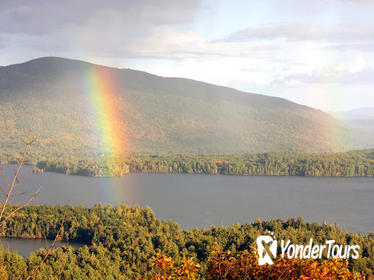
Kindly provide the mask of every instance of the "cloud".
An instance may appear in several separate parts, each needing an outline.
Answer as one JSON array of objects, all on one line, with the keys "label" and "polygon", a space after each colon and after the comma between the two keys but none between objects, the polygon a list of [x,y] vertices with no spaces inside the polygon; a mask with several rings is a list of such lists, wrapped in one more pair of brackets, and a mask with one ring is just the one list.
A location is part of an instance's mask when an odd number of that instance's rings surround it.
[{"label": "cloud", "polygon": [[195,0],[178,1],[170,0],[140,0],[136,1],[130,0],[114,0],[109,2],[100,0],[83,0],[79,1],[71,0],[59,1],[37,0],[32,1],[24,0],[0,0],[0,35],[2,42],[2,48],[10,49],[16,46],[41,52],[58,55],[71,52],[89,57],[93,55],[104,57],[157,57],[161,58],[167,56],[172,57],[186,53],[193,55],[192,46],[203,45],[203,39],[193,32],[186,32],[186,26],[192,23],[195,15],[200,7],[199,1]]},{"label": "cloud", "polygon": [[[156,1],[148,0],[111,0],[109,6],[107,1],[97,0],[82,0],[78,1],[72,0],[57,1],[43,0],[2,0],[0,3],[0,16],[2,23],[0,26],[0,32],[11,33],[36,34],[41,34],[54,31],[70,25],[71,26],[84,24],[92,18],[99,17],[107,14],[112,11],[121,16],[121,23],[134,26],[137,24],[150,24],[154,25],[175,24],[191,21],[193,15],[199,6],[198,0],[177,1],[169,0],[160,0]],[[109,24],[112,18],[106,18]]]},{"label": "cloud", "polygon": [[[47,32],[42,32],[35,26],[42,25],[43,20],[30,25],[30,29],[19,28],[23,23],[14,28],[20,32],[6,33],[0,33],[9,50],[15,46],[21,46],[26,49],[31,49],[50,54],[62,56],[71,52],[75,53],[78,57],[144,58],[169,59],[177,60],[182,59],[213,59],[219,57],[236,57],[251,56],[264,57],[269,56],[268,52],[279,48],[268,44],[238,43],[234,47],[232,43],[210,41],[198,33],[183,27],[189,23],[197,6],[193,0],[188,4],[174,5],[175,1],[163,0],[157,3],[162,6],[164,1],[164,11],[152,12],[157,7],[151,2],[149,6],[142,6],[142,14],[125,11],[111,7],[78,19],[70,15],[73,19],[66,24],[60,23],[58,19],[52,24],[55,28],[49,26]],[[141,9],[138,3],[136,6],[129,5],[128,10]],[[168,6],[168,16],[163,16]],[[123,16],[127,12],[130,16]],[[48,8],[52,11],[55,8]]]},{"label": "cloud", "polygon": [[[194,19],[201,9],[206,9],[199,0],[176,1],[172,0],[137,0],[112,0],[109,5],[107,1],[97,0],[83,0],[79,1],[71,0],[60,1],[40,0],[0,0],[0,16],[1,20],[0,29],[1,47],[8,50],[15,47],[27,50],[31,49],[36,52],[57,55],[63,55],[73,53],[78,57],[89,58],[95,57],[144,58],[169,59],[175,60],[184,59],[215,59],[221,57],[250,57],[267,59],[271,57],[275,61],[285,53],[290,47],[289,42],[293,44],[311,41],[327,42],[330,44],[316,45],[312,47],[334,50],[365,49],[370,52],[371,44],[374,44],[374,29],[367,25],[361,28],[357,26],[337,26],[323,27],[319,25],[305,24],[274,24],[258,26],[251,26],[233,33],[222,39],[210,41],[194,30]],[[298,44],[299,49],[305,47]]]},{"label": "cloud", "polygon": [[370,85],[373,83],[374,69],[370,68],[366,68],[355,71],[352,69],[326,69],[316,70],[311,73],[296,73],[285,76],[279,79],[274,80],[273,83],[292,85],[319,84],[323,84],[362,85]]},{"label": "cloud", "polygon": [[137,36],[136,31],[132,30],[122,31],[122,36],[116,36],[110,32],[93,32],[91,29],[83,27],[78,31],[76,31],[76,39],[75,43],[86,51],[97,55],[102,54],[106,54],[110,56],[125,56],[135,58],[180,59],[195,59],[199,60],[220,58],[221,57],[245,57],[250,56],[255,57],[269,57],[268,52],[278,49],[278,47],[265,44],[236,44],[234,45],[223,42],[211,42],[201,35],[195,32],[177,30],[166,26],[160,26],[147,29],[142,36]]},{"label": "cloud", "polygon": [[273,40],[302,41],[346,41],[350,42],[353,40],[357,41],[366,40],[372,41],[374,37],[374,26],[341,26],[343,25],[335,26],[330,26],[324,27],[320,25],[306,24],[298,24],[295,23],[291,24],[274,24],[259,26],[251,26],[228,35],[228,36],[216,41],[227,42],[247,42],[255,40]]},{"label": "cloud", "polygon": [[349,51],[353,50],[361,52],[374,52],[374,42],[354,42],[356,43],[343,42],[345,43],[331,44],[330,45],[321,47],[321,49],[326,50],[332,50],[345,51]]},{"label": "cloud", "polygon": [[355,3],[366,4],[374,4],[374,0],[347,0]]},{"label": "cloud", "polygon": [[[0,46],[3,62],[33,58],[37,56],[52,55],[70,57],[122,67],[128,62],[147,61],[139,69],[146,65],[151,73],[153,64],[169,63],[170,71],[166,75],[177,75],[176,69],[180,66],[180,75],[220,83],[222,81],[230,85],[237,84],[236,79],[262,85],[285,84],[289,85],[321,83],[368,83],[374,65],[368,65],[353,72],[346,68],[333,68],[340,63],[352,59],[351,55],[360,56],[369,61],[373,61],[374,49],[374,25],[357,23],[350,25],[322,25],[317,22],[308,24],[293,23],[254,25],[232,33],[222,39],[210,40],[199,32],[200,27],[195,19],[202,9],[209,10],[197,0],[176,1],[172,0],[112,0],[109,5],[107,1],[97,0],[72,0],[58,1],[36,0],[0,0]],[[204,75],[199,72],[204,68]],[[159,66],[161,74],[164,70]],[[317,69],[318,64],[323,66]],[[353,51],[347,53],[341,51]]]}]

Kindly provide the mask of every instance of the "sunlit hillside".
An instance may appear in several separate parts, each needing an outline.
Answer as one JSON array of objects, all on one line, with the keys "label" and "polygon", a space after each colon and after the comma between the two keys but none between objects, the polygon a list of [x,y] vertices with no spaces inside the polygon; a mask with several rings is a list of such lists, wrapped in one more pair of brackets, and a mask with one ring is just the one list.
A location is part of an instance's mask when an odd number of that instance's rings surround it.
[{"label": "sunlit hillside", "polygon": [[[241,92],[233,89],[181,78],[165,78],[138,71],[105,67],[74,60],[48,57],[34,60],[24,63],[0,68],[0,90],[1,152],[10,153],[19,150],[19,137],[23,130],[29,128],[33,122],[33,129],[39,138],[32,150],[39,158],[53,154],[79,156],[104,154],[110,149],[106,146],[116,143],[124,152],[147,153],[182,153],[222,153],[245,152],[288,151],[318,152],[348,150],[370,147],[374,136],[355,132],[355,127],[346,127],[336,119],[326,113],[279,98]],[[104,130],[107,126],[112,126],[111,131]]]}]

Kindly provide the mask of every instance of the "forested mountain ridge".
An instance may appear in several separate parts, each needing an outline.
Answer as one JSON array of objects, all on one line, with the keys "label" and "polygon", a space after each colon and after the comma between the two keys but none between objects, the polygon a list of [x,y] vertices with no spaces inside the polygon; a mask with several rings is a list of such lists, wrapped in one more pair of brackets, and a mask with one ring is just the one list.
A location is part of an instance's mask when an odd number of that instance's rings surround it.
[{"label": "forested mountain ridge", "polygon": [[[20,132],[30,127],[33,116],[33,129],[38,138],[32,149],[33,156],[40,160],[52,156],[77,157],[98,156],[104,143],[101,139],[100,115],[93,103],[93,94],[104,94],[95,91],[95,83],[107,83],[114,92],[120,120],[118,131],[126,141],[126,151],[134,153],[228,153],[283,151],[322,152],[367,148],[372,146],[374,135],[358,135],[352,127],[348,128],[328,114],[281,98],[242,92],[233,89],[182,78],[165,78],[139,71],[106,67],[81,61],[52,57],[46,57],[19,64],[0,67],[0,113],[1,131],[0,144],[1,152],[9,154],[20,150]],[[92,76],[95,71],[101,72],[99,76]]]}]

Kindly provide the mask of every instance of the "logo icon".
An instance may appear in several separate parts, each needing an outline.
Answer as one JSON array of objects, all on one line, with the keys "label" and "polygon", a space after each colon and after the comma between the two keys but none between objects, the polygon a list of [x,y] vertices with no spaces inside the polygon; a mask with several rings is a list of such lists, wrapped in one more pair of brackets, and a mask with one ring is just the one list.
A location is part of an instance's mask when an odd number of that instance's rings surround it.
[{"label": "logo icon", "polygon": [[[347,259],[351,258],[355,259],[359,258],[360,252],[360,245],[347,245],[337,244],[335,240],[326,240],[324,245],[322,244],[313,244],[313,238],[310,238],[310,242],[307,244],[292,244],[291,241],[279,240],[279,248],[280,258],[286,258],[290,259],[294,258],[303,259],[321,259],[325,253],[328,260],[330,257],[335,258]],[[260,266],[266,264],[272,265],[277,255],[278,245],[278,241],[274,237],[274,232],[266,232],[267,235],[259,235],[256,240],[259,258],[258,263]]]},{"label": "logo icon", "polygon": [[273,258],[275,258],[277,253],[277,241],[273,237],[273,233],[271,233],[272,236],[264,235],[259,236],[256,241],[258,250],[259,258],[259,265],[269,264],[269,265],[273,264]]}]

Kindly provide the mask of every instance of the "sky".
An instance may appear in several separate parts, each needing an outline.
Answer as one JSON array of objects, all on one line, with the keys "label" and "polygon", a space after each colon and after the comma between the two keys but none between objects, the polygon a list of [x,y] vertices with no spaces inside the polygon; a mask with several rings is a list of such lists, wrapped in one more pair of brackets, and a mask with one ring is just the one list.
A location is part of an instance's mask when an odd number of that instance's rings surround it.
[{"label": "sky", "polygon": [[0,65],[14,64],[44,56],[55,56],[72,58],[115,67],[137,69],[163,76],[184,77],[235,88],[244,91],[282,97],[292,101],[326,111],[343,111],[361,107],[374,107],[374,0],[182,0],[112,0],[108,1],[96,0],[0,0]]}]

